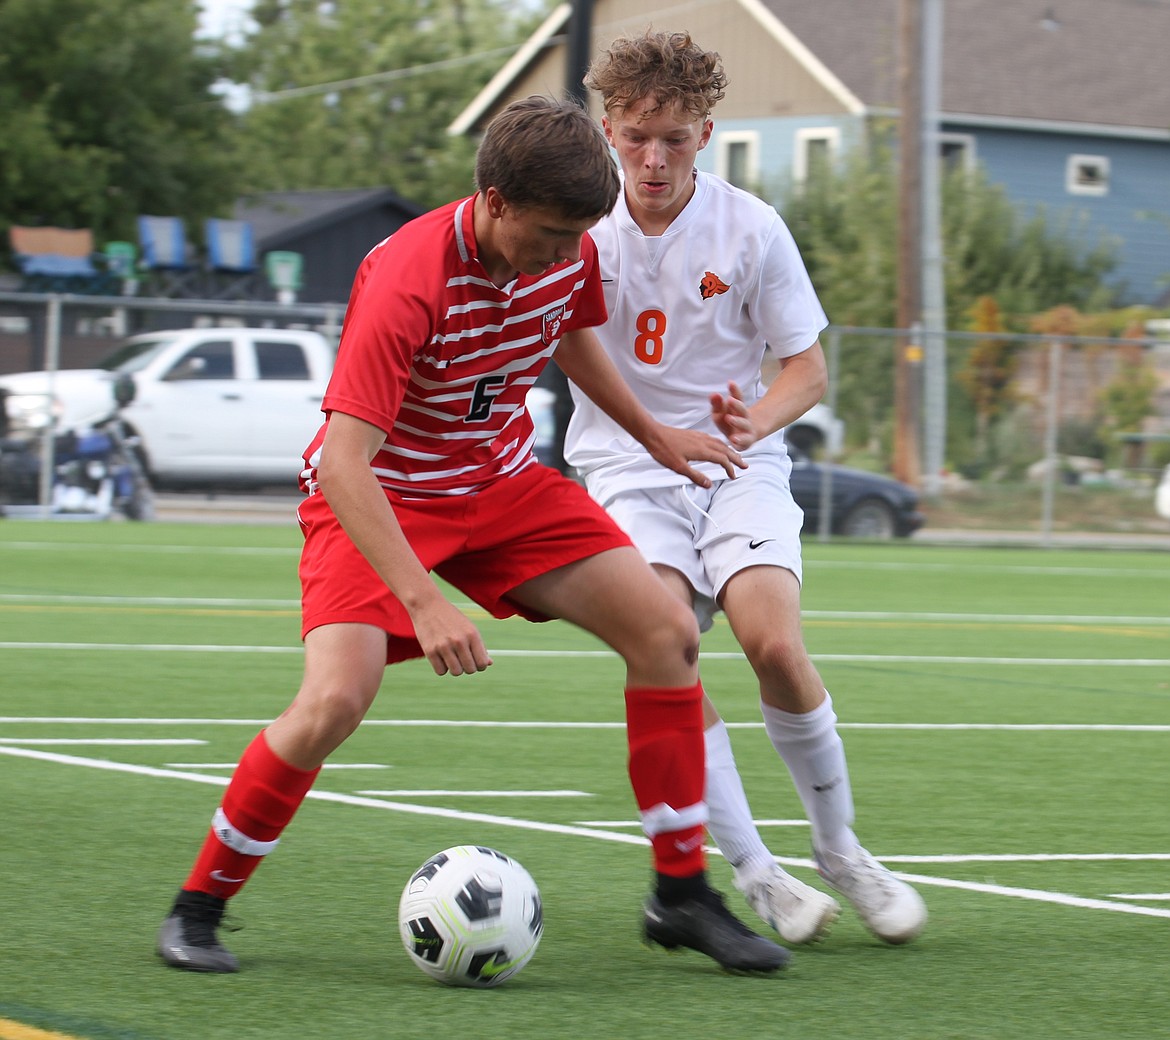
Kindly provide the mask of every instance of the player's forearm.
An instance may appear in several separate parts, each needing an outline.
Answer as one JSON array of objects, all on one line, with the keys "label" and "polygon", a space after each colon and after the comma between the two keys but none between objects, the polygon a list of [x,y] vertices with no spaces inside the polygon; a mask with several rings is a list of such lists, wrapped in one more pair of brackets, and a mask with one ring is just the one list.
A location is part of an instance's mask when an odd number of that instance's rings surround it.
[{"label": "player's forearm", "polygon": [[369,460],[376,448],[367,450],[345,442],[339,437],[330,442],[334,430],[330,430],[322,449],[318,470],[318,482],[322,493],[346,533],[390,590],[411,613],[442,595],[404,536],[393,510],[371,469]]},{"label": "player's forearm", "polygon": [[822,399],[827,388],[827,368],[820,345],[816,343],[805,352],[782,360],[780,372],[766,392],[748,411],[760,439],[787,426],[804,414]]}]

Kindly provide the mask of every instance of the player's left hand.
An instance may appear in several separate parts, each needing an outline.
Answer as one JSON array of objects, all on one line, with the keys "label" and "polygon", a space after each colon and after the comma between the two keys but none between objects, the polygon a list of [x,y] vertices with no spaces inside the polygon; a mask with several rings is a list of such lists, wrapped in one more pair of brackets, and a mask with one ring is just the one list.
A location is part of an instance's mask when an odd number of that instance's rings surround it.
[{"label": "player's left hand", "polygon": [[743,400],[741,389],[733,382],[729,384],[727,395],[713,393],[710,397],[713,420],[733,448],[742,451],[753,445],[759,438],[759,433]]},{"label": "player's left hand", "polygon": [[652,438],[648,438],[645,446],[653,458],[660,464],[687,477],[698,486],[706,488],[713,482],[689,463],[695,462],[713,462],[721,466],[730,478],[734,479],[737,469],[746,469],[747,465],[734,447],[718,438],[696,430],[683,429],[659,424]]}]

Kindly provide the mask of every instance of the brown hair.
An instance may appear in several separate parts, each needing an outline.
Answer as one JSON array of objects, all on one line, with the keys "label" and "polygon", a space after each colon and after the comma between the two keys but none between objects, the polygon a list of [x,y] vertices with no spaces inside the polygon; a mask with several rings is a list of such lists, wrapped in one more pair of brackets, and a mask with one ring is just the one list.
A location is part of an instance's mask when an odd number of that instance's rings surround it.
[{"label": "brown hair", "polygon": [[653,98],[657,103],[655,109],[679,103],[685,111],[700,119],[707,118],[715,104],[724,97],[727,81],[718,52],[701,50],[686,32],[667,33],[647,31],[641,35],[620,37],[590,66],[584,80],[586,86],[600,93],[606,113],[627,107],[646,98]]},{"label": "brown hair", "polygon": [[490,122],[476,156],[475,181],[481,191],[494,186],[508,202],[516,206],[534,206],[551,210],[570,220],[600,219],[611,211],[621,190],[618,172],[601,128],[578,102],[534,95],[510,104]]}]

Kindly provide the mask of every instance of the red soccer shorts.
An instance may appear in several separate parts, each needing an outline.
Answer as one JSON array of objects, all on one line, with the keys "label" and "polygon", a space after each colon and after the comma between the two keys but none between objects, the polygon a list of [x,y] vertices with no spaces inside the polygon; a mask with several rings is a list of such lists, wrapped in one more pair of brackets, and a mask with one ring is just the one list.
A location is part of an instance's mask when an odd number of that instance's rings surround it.
[{"label": "red soccer shorts", "polygon": [[[519,615],[533,621],[550,620],[508,599],[509,592],[525,581],[609,549],[633,544],[581,486],[548,467],[532,464],[515,476],[502,478],[475,494],[409,499],[386,491],[404,535],[426,569],[435,572],[497,618]],[[338,623],[364,623],[383,629],[388,635],[387,664],[423,656],[408,613],[353,544],[320,493],[311,494],[297,511],[305,538],[300,567],[302,590],[302,637],[317,626]]]}]

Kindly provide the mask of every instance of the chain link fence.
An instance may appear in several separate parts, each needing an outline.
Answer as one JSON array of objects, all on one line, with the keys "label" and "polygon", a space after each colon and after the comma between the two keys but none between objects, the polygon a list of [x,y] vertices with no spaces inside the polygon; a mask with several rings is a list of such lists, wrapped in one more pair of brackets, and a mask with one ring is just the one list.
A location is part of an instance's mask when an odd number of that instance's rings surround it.
[{"label": "chain link fence", "polygon": [[[1170,322],[1150,322],[1141,339],[951,332],[931,337],[913,330],[831,327],[822,339],[832,376],[825,402],[844,423],[844,444],[834,458],[820,457],[821,511],[807,534],[825,539],[835,536],[832,489],[853,470],[895,477],[917,489],[926,524],[913,538],[967,537],[978,540],[1016,539],[1050,545],[1074,536],[1170,542],[1170,516],[1159,514],[1159,501],[1170,514]],[[193,326],[230,326],[310,329],[336,342],[345,306],[230,300],[157,299],[0,292],[0,374],[93,367],[132,334]]]},{"label": "chain link fence", "polygon": [[[1159,502],[1170,496],[1170,470],[1170,323],[1150,322],[1143,337],[1125,338],[949,332],[931,338],[913,330],[830,328],[824,338],[831,376],[827,401],[847,424],[843,463],[893,474],[921,488],[928,530],[958,530],[990,537],[1016,534],[1048,544],[1074,534],[1138,538],[1170,535],[1170,516],[1159,514]],[[930,392],[930,365],[942,371],[941,392]],[[902,376],[907,391],[899,400],[898,377]]]}]

